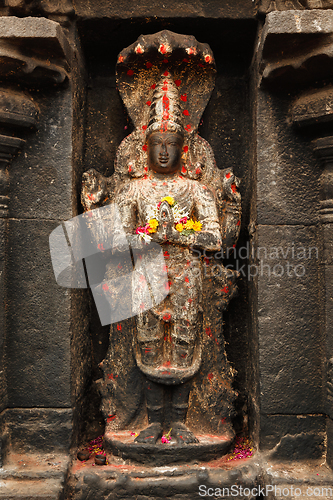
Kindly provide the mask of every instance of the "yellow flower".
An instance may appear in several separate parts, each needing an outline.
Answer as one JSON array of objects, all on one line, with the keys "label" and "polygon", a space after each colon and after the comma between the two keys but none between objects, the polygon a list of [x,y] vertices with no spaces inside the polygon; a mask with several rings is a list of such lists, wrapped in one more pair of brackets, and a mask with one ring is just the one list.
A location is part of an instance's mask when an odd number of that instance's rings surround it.
[{"label": "yellow flower", "polygon": [[195,222],[191,219],[187,221],[185,225],[185,229],[189,230],[193,229],[194,223]]},{"label": "yellow flower", "polygon": [[175,202],[174,198],[170,196],[167,196],[163,198],[162,197],[161,202],[166,201],[167,201],[170,206],[173,206]]},{"label": "yellow flower", "polygon": [[148,231],[149,233],[153,233],[156,232],[157,228],[159,224],[159,222],[155,219],[150,219],[148,223],[149,227],[148,226]]},{"label": "yellow flower", "polygon": [[176,225],[176,230],[180,232],[182,232],[184,228],[183,224],[179,223]]},{"label": "yellow flower", "polygon": [[202,223],[198,221],[196,221],[195,223],[194,221],[193,227],[194,231],[201,231],[202,227]]}]

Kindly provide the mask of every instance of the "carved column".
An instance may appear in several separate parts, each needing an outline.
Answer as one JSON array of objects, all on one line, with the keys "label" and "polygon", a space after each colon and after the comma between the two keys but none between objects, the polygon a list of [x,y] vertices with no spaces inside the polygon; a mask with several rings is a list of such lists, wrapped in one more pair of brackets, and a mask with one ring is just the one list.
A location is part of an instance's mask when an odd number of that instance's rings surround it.
[{"label": "carved column", "polygon": [[319,205],[318,216],[321,224],[319,238],[321,252],[319,269],[320,285],[320,299],[321,325],[325,353],[324,388],[325,412],[328,417],[327,422],[328,448],[327,453],[328,461],[332,464],[333,420],[333,136],[327,134],[332,134],[333,124],[332,104],[333,86],[329,85],[322,88],[305,92],[294,101],[291,113],[292,123],[305,133],[310,140],[312,136],[326,135],[312,140],[312,146],[317,157],[321,160],[322,170],[319,180],[320,187],[319,194]]},{"label": "carved column", "polygon": [[[326,389],[327,393],[326,404],[326,412],[330,419],[328,423],[328,431],[329,437],[332,437],[333,401],[333,300],[333,136],[316,139],[313,143],[315,152],[321,160],[324,168],[320,178],[321,188],[320,211],[320,217],[322,224],[322,241],[323,249],[321,263],[322,295],[323,302],[322,306],[323,314],[323,328],[325,333],[326,343]],[[331,450],[328,450],[328,458],[332,458]]]},{"label": "carved column", "polygon": [[[257,235],[259,247],[271,244],[268,237],[278,236],[280,246],[305,247],[307,258],[294,261],[304,266],[304,276],[288,276],[288,280],[277,282],[273,307],[263,296],[261,307],[264,313],[259,316],[259,351],[264,346],[264,356],[260,351],[261,385],[261,441],[263,449],[271,449],[276,442],[271,437],[276,435],[281,439],[272,456],[288,457],[283,447],[288,442],[299,460],[305,456],[309,448],[304,442],[312,442],[311,458],[321,457],[327,445],[327,458],[332,461],[332,403],[330,397],[331,381],[325,382],[332,369],[330,363],[333,353],[333,306],[332,302],[333,282],[332,252],[333,234],[333,127],[332,88],[323,83],[331,79],[333,72],[333,11],[311,10],[315,2],[299,0],[299,10],[287,10],[297,3],[293,1],[262,2],[261,6],[268,13],[262,28],[258,54],[258,116],[259,142],[257,171],[259,184],[257,207],[258,226]],[[270,360],[276,343],[286,348],[286,354],[272,364]],[[281,317],[288,317],[288,325],[280,324],[277,330],[271,320],[279,306]],[[319,178],[312,151],[311,142],[324,165],[324,170]],[[280,385],[283,378],[291,389],[283,395]],[[295,348],[294,343],[298,345],[298,353],[289,358],[289,353]],[[261,275],[258,279],[259,286],[264,290],[265,283]],[[270,344],[266,340],[272,331],[276,333]],[[310,247],[317,248],[317,255],[309,252]],[[288,400],[293,391],[293,399]],[[328,370],[324,369],[327,360]]]},{"label": "carved column", "polygon": [[[0,424],[2,437],[0,441],[0,463],[6,451],[16,447],[31,451],[41,435],[45,440],[44,452],[54,449],[68,450],[71,439],[72,421],[70,365],[71,359],[69,352],[71,334],[68,320],[71,316],[72,297],[53,287],[52,276],[49,268],[48,235],[57,224],[56,220],[70,218],[75,204],[72,199],[73,160],[72,139],[76,97],[81,93],[76,89],[75,95],[68,75],[75,55],[59,23],[40,17],[0,17],[0,291],[1,299],[0,314]],[[56,330],[58,335],[56,343],[52,344],[52,336]],[[25,153],[12,161],[22,147]],[[2,363],[5,354],[6,366]],[[37,129],[37,108],[39,113]]]}]

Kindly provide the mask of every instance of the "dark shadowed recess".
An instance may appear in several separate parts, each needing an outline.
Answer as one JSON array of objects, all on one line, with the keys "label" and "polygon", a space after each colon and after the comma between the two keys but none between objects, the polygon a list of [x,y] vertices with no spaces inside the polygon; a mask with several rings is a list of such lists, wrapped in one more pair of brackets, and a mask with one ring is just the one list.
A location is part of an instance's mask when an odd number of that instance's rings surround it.
[{"label": "dark shadowed recess", "polygon": [[[88,74],[84,159],[85,169],[94,168],[102,174],[108,176],[112,174],[116,151],[122,139],[132,131],[132,125],[122,104],[116,88],[115,68],[118,52],[131,44],[142,34],[150,34],[166,29],[177,33],[193,35],[199,42],[209,44],[214,54],[217,68],[217,80],[211,99],[204,113],[199,132],[212,146],[218,167],[222,169],[231,167],[241,180],[242,210],[242,228],[238,245],[245,247],[248,240],[249,209],[252,190],[250,181],[251,175],[252,112],[249,85],[249,74],[257,26],[256,19],[215,19],[199,17],[191,18],[118,20],[105,18],[94,19],[82,18],[77,21]],[[248,281],[244,277],[238,281],[239,296],[233,300],[224,316],[224,331],[228,358],[237,371],[235,386],[240,395],[236,404],[238,419],[237,430],[243,426],[243,415],[248,412],[247,394],[251,393],[250,382],[254,359],[248,342],[252,335],[248,326],[249,301]],[[102,373],[98,365],[106,355],[110,326],[101,326],[95,305],[91,299],[91,319],[90,326],[93,351],[93,379],[101,378]],[[90,406],[90,419],[95,411]],[[236,263],[231,260],[223,263]],[[248,263],[241,260],[241,265]]]}]

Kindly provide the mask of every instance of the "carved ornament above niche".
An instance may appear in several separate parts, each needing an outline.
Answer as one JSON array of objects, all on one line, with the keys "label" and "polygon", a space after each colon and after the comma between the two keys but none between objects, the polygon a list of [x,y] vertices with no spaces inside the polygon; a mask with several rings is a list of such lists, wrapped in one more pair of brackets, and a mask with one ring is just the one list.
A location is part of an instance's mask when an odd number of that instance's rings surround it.
[{"label": "carved ornament above niche", "polygon": [[62,83],[68,78],[71,49],[67,39],[59,23],[43,18],[36,18],[0,17],[0,79],[4,81],[13,81],[38,86],[47,84]]},{"label": "carved ornament above niche", "polygon": [[273,11],[298,10],[311,9],[329,9],[333,8],[333,0],[261,0],[259,4],[258,12],[261,14],[267,14]]},{"label": "carved ornament above niche", "polygon": [[292,90],[306,87],[315,82],[331,78],[333,74],[333,11],[305,10],[297,11],[270,12],[266,17],[259,48],[259,70],[261,77],[261,81],[279,89]]}]

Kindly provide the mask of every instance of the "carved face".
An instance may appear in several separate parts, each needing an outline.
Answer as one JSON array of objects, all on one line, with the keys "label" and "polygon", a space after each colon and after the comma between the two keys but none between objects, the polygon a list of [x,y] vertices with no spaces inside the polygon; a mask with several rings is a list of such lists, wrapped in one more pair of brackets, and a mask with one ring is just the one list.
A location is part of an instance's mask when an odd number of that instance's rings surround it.
[{"label": "carved face", "polygon": [[183,145],[183,138],[181,134],[176,132],[153,132],[148,138],[147,146],[148,158],[148,167],[156,173],[169,174],[174,173],[180,170],[182,149]]}]

